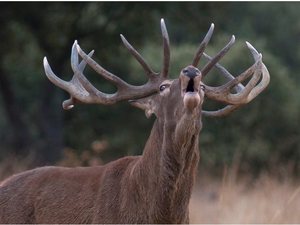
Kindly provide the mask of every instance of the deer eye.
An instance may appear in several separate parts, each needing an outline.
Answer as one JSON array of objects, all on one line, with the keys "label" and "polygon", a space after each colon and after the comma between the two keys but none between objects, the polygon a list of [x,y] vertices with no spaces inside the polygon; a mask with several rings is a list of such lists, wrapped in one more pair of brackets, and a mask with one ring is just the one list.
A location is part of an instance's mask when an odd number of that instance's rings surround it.
[{"label": "deer eye", "polygon": [[159,89],[161,93],[163,91],[167,88],[167,86],[169,85],[163,84],[165,85],[161,85]]},{"label": "deer eye", "polygon": [[201,90],[205,91],[205,85],[200,85]]}]

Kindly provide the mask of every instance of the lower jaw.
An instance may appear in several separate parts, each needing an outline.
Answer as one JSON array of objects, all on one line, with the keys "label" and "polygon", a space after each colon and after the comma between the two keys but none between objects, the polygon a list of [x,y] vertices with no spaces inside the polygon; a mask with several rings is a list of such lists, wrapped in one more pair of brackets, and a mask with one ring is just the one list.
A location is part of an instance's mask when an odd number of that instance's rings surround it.
[{"label": "lower jaw", "polygon": [[198,92],[186,92],[184,95],[183,100],[184,106],[187,110],[192,111],[200,106],[200,96]]}]

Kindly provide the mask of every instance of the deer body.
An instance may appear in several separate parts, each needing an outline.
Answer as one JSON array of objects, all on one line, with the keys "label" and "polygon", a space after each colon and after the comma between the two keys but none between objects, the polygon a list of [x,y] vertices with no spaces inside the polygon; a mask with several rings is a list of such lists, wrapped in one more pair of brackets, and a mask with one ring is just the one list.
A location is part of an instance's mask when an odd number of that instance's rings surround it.
[{"label": "deer body", "polygon": [[[145,146],[142,156],[125,157],[102,166],[84,168],[42,167],[12,176],[0,184],[0,223],[116,223],[189,223],[188,206],[199,160],[199,133],[202,127],[201,119],[202,115],[215,116],[222,116],[228,114],[242,105],[249,102],[265,89],[269,82],[269,74],[265,66],[262,62],[261,56],[251,45],[247,44],[256,62],[247,70],[235,78],[223,67],[216,63],[223,57],[233,44],[235,40],[233,36],[228,44],[213,58],[205,54],[204,50],[210,39],[214,28],[213,23],[198,49],[191,65],[184,68],[177,79],[168,79],[170,55],[168,34],[163,20],[161,20],[161,27],[163,39],[163,67],[160,73],[155,73],[136,50],[121,36],[123,42],[126,47],[142,66],[148,78],[148,82],[140,86],[130,85],[117,76],[104,69],[91,58],[93,51],[87,55],[75,41],[72,48],[71,64],[74,75],[70,82],[66,82],[55,75],[45,57],[44,62],[45,72],[50,81],[70,94],[71,98],[63,102],[63,109],[70,109],[77,103],[93,103],[110,105],[123,100],[129,100],[133,106],[143,109],[148,117],[153,113],[156,117],[150,136]],[[113,94],[105,94],[94,87],[82,73],[86,64],[90,66],[105,79],[117,86],[117,92]],[[202,79],[214,66],[229,80],[226,84],[219,87],[211,87],[203,83]],[[201,108],[206,97],[229,104],[221,110],[213,111],[205,111]],[[201,71],[197,67],[202,54],[210,60]],[[245,87],[240,83],[250,77],[252,77]],[[237,93],[231,93],[231,89],[235,89]],[[83,60],[79,62],[79,54]]]},{"label": "deer body", "polygon": [[[192,129],[190,138],[181,143],[166,143],[162,140],[171,140],[166,135],[174,135],[174,123],[169,126],[169,133],[161,129],[160,121],[156,121],[142,156],[126,157],[110,163],[104,166],[70,168],[58,167],[43,167],[21,173],[10,178],[3,182],[0,187],[0,223],[71,223],[75,224],[84,223],[188,223],[188,204],[198,162],[198,140],[199,128]],[[186,133],[182,129],[187,128],[182,126],[177,132]],[[185,144],[186,148],[181,148],[180,144]],[[165,149],[161,146],[173,146]]]}]

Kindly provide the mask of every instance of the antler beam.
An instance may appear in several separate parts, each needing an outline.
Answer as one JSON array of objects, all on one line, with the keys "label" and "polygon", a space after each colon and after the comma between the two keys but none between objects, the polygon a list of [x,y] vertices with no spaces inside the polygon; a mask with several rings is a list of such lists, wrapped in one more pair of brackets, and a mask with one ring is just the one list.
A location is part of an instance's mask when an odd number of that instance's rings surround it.
[{"label": "antler beam", "polygon": [[[163,80],[167,79],[168,75],[170,60],[170,47],[168,33],[163,19],[161,19],[161,28],[163,40],[163,65],[160,73],[155,73],[142,57],[125,38],[121,33],[122,42],[129,51],[142,66],[148,79],[146,84],[139,86],[131,85],[102,67],[91,58],[93,51],[87,55],[75,41],[72,47],[71,60],[71,66],[74,73],[72,80],[68,82],[61,79],[53,72],[46,57],[44,57],[44,66],[45,72],[49,80],[56,85],[67,92],[71,95],[70,99],[63,101],[63,109],[69,109],[73,108],[75,103],[79,102],[83,103],[92,104],[92,103],[109,105],[120,101],[140,98],[145,97],[154,93],[159,90],[159,86]],[[100,91],[92,85],[84,75],[83,71],[87,63],[94,71],[95,71],[103,77],[103,78],[117,87],[116,93],[112,94],[108,94]],[[78,53],[84,60],[79,64]]]}]

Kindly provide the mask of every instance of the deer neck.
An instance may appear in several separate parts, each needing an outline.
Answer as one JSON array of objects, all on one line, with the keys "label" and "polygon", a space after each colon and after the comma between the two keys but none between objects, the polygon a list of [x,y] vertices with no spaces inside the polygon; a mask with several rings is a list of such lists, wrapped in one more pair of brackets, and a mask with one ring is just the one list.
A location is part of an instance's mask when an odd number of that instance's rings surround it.
[{"label": "deer neck", "polygon": [[[179,122],[177,121],[165,121],[158,119],[156,120],[152,129],[151,134],[146,144],[142,158],[144,173],[143,173],[148,179],[148,186],[153,188],[153,194],[156,198],[155,200],[158,204],[157,211],[162,214],[162,218],[171,218],[174,222],[175,217],[182,218],[177,220],[179,221],[188,215],[181,215],[182,212],[187,212],[187,209],[197,169],[199,158],[199,150],[198,148],[199,134],[201,127],[201,118],[197,118],[189,115],[184,115]],[[167,220],[163,222],[169,222]]]}]

